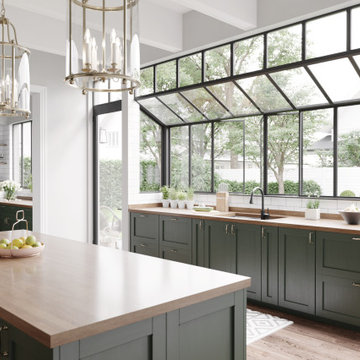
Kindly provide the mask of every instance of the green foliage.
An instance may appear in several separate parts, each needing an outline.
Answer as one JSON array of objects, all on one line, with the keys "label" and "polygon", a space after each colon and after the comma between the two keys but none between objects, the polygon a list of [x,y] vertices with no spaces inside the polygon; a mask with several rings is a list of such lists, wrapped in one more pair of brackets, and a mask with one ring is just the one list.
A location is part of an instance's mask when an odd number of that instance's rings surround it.
[{"label": "green foliage", "polygon": [[122,186],[121,182],[122,172],[122,164],[120,160],[99,160],[99,176],[100,180],[99,185],[99,194],[100,206],[107,206],[113,209],[121,208],[122,200]]},{"label": "green foliage", "polygon": [[345,191],[341,192],[340,196],[343,197],[355,197],[356,195],[353,191],[349,190],[343,190]]},{"label": "green foliage", "polygon": [[320,201],[318,200],[309,200],[306,205],[308,209],[318,209],[320,204]]},{"label": "green foliage", "polygon": [[166,200],[169,198],[169,188],[166,186],[162,186],[164,187],[160,187],[162,188],[160,189],[162,193],[163,199]]},{"label": "green foliage", "polygon": [[32,180],[32,161],[30,157],[24,157],[24,164],[23,162],[24,170],[23,168],[24,174],[24,188],[30,189],[31,192],[32,190],[32,185],[33,187]]},{"label": "green foliage", "polygon": [[178,193],[176,189],[174,188],[170,188],[169,193],[169,199],[172,200],[177,200],[178,196]]},{"label": "green foliage", "polygon": [[187,200],[192,201],[194,198],[194,192],[193,188],[188,188],[187,193]]},{"label": "green foliage", "polygon": [[308,181],[304,181],[303,184],[303,193],[306,194],[317,194],[321,195],[322,193],[322,191],[320,185],[315,182],[316,181],[310,180]]},{"label": "green foliage", "polygon": [[347,133],[340,136],[338,142],[338,156],[339,160],[338,162],[340,167],[360,167],[360,131],[352,131],[351,133]]},{"label": "green foliage", "polygon": [[154,171],[157,165],[154,161],[149,160],[147,161],[141,161],[140,164],[141,174],[140,191],[144,192],[151,191],[159,191],[160,189],[160,185],[159,181],[151,182],[149,182],[149,178],[148,173],[150,169]]},{"label": "green foliage", "polygon": [[178,200],[183,201],[185,201],[187,196],[186,192],[182,191],[181,191],[179,192],[178,192],[177,196]]}]

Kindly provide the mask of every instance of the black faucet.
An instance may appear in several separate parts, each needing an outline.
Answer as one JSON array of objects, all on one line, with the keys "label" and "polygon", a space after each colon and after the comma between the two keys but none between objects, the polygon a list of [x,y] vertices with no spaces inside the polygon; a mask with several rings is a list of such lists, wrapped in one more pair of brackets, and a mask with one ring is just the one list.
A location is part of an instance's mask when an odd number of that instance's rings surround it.
[{"label": "black faucet", "polygon": [[262,200],[261,214],[261,218],[262,220],[267,219],[271,218],[270,217],[269,210],[266,214],[264,207],[264,191],[259,187],[255,187],[252,191],[250,197],[250,204],[253,204],[253,196],[255,191],[259,191],[261,192]]}]

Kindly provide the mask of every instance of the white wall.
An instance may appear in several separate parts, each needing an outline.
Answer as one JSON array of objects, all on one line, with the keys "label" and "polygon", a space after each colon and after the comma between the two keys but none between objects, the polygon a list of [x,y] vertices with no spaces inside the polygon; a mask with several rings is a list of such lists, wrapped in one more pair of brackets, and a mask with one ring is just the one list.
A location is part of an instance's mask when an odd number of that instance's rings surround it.
[{"label": "white wall", "polygon": [[80,90],[73,89],[64,83],[65,62],[64,57],[33,50],[30,59],[31,83],[47,88],[46,144],[46,160],[45,167],[46,189],[45,197],[47,213],[47,222],[44,228],[46,233],[66,238],[82,241],[87,241],[87,148],[87,128],[86,97],[82,95]]}]

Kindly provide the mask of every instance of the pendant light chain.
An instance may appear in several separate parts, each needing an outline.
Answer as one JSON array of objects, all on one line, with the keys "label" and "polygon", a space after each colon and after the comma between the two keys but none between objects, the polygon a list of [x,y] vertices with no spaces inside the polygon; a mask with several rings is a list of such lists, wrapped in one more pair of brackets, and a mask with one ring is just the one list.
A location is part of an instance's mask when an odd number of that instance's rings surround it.
[{"label": "pendant light chain", "polygon": [[5,9],[4,0],[2,0],[1,12],[1,16],[4,17],[5,15]]}]

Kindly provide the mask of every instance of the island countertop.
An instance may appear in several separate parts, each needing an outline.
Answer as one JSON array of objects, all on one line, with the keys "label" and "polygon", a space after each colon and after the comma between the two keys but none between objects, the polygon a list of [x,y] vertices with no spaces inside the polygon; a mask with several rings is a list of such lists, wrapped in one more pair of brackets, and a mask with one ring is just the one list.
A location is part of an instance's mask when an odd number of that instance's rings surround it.
[{"label": "island countertop", "polygon": [[[175,262],[83,243],[35,233],[38,239],[46,244],[43,254],[31,258],[17,259],[0,258],[0,317],[46,346],[52,348],[159,315],[187,306],[246,288],[250,286],[250,278]],[[8,232],[2,232],[0,238],[11,236]]]}]

